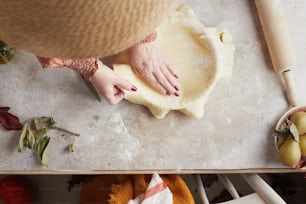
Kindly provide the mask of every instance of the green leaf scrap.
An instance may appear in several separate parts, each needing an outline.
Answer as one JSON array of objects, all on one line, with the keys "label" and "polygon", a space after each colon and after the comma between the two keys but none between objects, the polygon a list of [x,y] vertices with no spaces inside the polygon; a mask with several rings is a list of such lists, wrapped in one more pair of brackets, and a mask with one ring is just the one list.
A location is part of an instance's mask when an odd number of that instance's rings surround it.
[{"label": "green leaf scrap", "polygon": [[33,132],[28,130],[27,133],[27,147],[30,147],[28,148],[33,149],[36,143],[36,139],[34,134],[33,133]]},{"label": "green leaf scrap", "polygon": [[51,128],[55,123],[53,119],[54,118],[48,117],[42,117],[40,118],[35,118],[31,120],[31,129],[39,130],[49,128]]},{"label": "green leaf scrap", "polygon": [[44,136],[50,129],[51,131],[51,128],[47,128],[43,129],[35,130],[36,129],[31,130],[31,131],[35,137],[36,140],[38,140]]},{"label": "green leaf scrap", "polygon": [[[18,148],[18,152],[22,152],[24,147],[27,147],[31,149],[36,149],[37,152],[41,160],[42,164],[47,166],[48,165],[47,156],[47,149],[50,141],[50,137],[46,136],[47,132],[52,129],[56,129],[60,131],[64,131],[75,136],[79,136],[79,134],[54,126],[55,122],[52,117],[39,117],[41,118],[36,118],[29,120],[24,124],[19,140]],[[74,151],[73,142],[66,147],[66,150],[70,153]]]},{"label": "green leaf scrap", "polygon": [[27,133],[28,125],[29,124],[25,123],[22,130],[19,140],[18,147],[18,152],[22,152],[23,150],[24,145],[25,141],[25,140],[27,137],[28,131]]},{"label": "green leaf scrap", "polygon": [[66,148],[66,149],[68,153],[74,152],[74,147],[72,142],[71,144],[69,144]]},{"label": "green leaf scrap", "polygon": [[40,158],[41,158],[42,164],[46,165],[47,167],[48,163],[47,158],[46,159],[47,149],[50,142],[50,137],[46,136],[44,136],[44,137],[40,139],[36,146],[36,149]]},{"label": "green leaf scrap", "polygon": [[277,138],[277,147],[279,150],[282,145],[283,145],[290,134],[288,133],[287,132],[287,136],[282,136]]},{"label": "green leaf scrap", "polygon": [[18,152],[22,152],[24,146],[29,147],[27,148],[33,149],[37,142],[39,140],[50,130],[55,123],[52,117],[42,117],[40,118],[36,118],[29,120],[24,124],[21,135],[20,135],[18,147]]}]

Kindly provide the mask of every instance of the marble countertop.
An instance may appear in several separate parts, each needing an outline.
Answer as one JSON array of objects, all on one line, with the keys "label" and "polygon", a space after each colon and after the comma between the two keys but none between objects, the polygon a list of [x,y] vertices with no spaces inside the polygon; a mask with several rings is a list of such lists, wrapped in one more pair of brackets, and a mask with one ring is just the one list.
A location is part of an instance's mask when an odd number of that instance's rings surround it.
[{"label": "marble countertop", "polygon": [[[9,106],[11,113],[18,115],[22,122],[35,117],[52,116],[59,126],[81,134],[74,142],[74,153],[65,153],[64,148],[72,139],[68,136],[61,136],[61,132],[51,131],[51,143],[48,152],[49,167],[42,166],[36,154],[29,150],[18,154],[17,147],[20,132],[7,132],[0,128],[0,173],[111,173],[115,171],[123,173],[151,172],[155,171],[166,172],[247,172],[292,171],[278,161],[273,138],[271,134],[280,116],[289,108],[280,79],[273,71],[271,62],[257,14],[254,2],[243,0],[185,0],[186,4],[192,8],[200,20],[208,27],[219,27],[228,29],[232,35],[236,46],[234,71],[231,78],[219,82],[207,102],[203,119],[193,120],[177,112],[171,112],[162,120],[156,120],[146,108],[124,101],[116,106],[109,106],[105,100],[101,102],[96,101],[76,73],[67,69],[42,70],[34,55],[19,50],[14,58],[9,64],[0,66],[0,106]],[[293,73],[300,98],[301,104],[306,104],[306,69],[303,63],[306,51],[306,25],[306,0],[282,0],[286,19],[300,66]]]}]

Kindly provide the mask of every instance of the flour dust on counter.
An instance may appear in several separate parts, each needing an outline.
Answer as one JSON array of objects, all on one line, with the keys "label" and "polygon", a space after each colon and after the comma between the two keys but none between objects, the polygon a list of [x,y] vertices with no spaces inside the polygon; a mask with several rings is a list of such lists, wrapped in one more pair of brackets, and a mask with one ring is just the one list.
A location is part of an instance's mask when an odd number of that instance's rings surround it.
[{"label": "flour dust on counter", "polygon": [[129,161],[134,159],[134,157],[140,153],[141,149],[140,143],[138,139],[132,136],[127,128],[124,123],[121,115],[119,111],[115,111],[111,116],[109,120],[110,122],[110,128],[112,128],[115,134],[109,137],[113,137],[112,141],[115,145],[117,149],[117,156],[123,160],[125,160]]}]

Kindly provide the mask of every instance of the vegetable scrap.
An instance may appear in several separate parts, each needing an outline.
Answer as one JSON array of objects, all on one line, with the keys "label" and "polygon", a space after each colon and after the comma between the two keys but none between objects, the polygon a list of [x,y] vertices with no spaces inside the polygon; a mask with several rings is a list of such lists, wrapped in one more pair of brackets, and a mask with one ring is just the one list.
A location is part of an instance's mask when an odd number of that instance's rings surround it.
[{"label": "vegetable scrap", "polygon": [[74,152],[74,147],[72,142],[71,144],[69,144],[66,148],[66,149],[68,153]]},{"label": "vegetable scrap", "polygon": [[50,137],[46,136],[42,138],[37,144],[37,151],[39,156],[40,156],[42,164],[46,165],[46,166],[48,165],[47,156],[46,158],[47,150],[50,140]]},{"label": "vegetable scrap", "polygon": [[[48,165],[47,156],[47,150],[50,143],[51,138],[46,135],[49,130],[54,129],[60,131],[65,132],[73,136],[81,136],[78,134],[70,131],[63,128],[57,127],[55,126],[55,122],[52,117],[44,117],[34,118],[27,121],[23,124],[21,124],[18,117],[8,112],[11,109],[8,107],[0,107],[0,123],[7,131],[16,130],[22,130],[19,139],[18,148],[18,152],[22,152],[25,146],[31,149],[35,149],[39,156],[43,165]],[[73,140],[66,148],[66,151],[69,153],[74,152],[74,145],[73,147],[74,137]]]},{"label": "vegetable scrap", "polygon": [[36,118],[29,120],[25,123],[20,136],[19,141],[18,148],[18,152],[22,152],[23,151],[23,147],[25,146],[31,149],[35,148],[35,146],[39,141],[52,127],[55,123],[52,117],[42,117],[40,118]]},{"label": "vegetable scrap", "polygon": [[[36,118],[28,120],[24,125],[19,139],[18,150],[18,152],[22,152],[24,147],[29,147],[27,148],[36,150],[40,158],[43,165],[48,166],[47,155],[47,150],[50,143],[51,138],[46,135],[50,129],[55,129],[69,133],[74,136],[79,136],[79,134],[54,126],[55,122],[52,117],[39,117],[41,118]],[[73,152],[73,143],[72,143],[70,144],[69,144],[67,148],[66,147],[68,153]]]},{"label": "vegetable scrap", "polygon": [[0,107],[0,123],[7,131],[16,130],[20,130],[24,127],[23,126],[19,121],[19,118],[12,114],[8,112],[11,109],[8,107]]}]

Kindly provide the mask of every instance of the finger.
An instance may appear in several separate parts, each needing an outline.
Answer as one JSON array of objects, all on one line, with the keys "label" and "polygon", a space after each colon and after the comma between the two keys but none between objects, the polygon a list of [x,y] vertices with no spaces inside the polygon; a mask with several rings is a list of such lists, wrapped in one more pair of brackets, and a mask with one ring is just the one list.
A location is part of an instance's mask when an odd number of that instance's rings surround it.
[{"label": "finger", "polygon": [[119,92],[119,93],[111,95],[105,95],[105,97],[107,101],[110,105],[115,105],[119,103],[119,102],[123,100],[124,96],[123,92]]},{"label": "finger", "polygon": [[109,87],[106,87],[104,96],[109,104],[111,105],[115,105],[120,102],[123,98],[124,95],[122,91],[116,87],[112,86],[107,86]]},{"label": "finger", "polygon": [[156,79],[157,82],[166,90],[168,94],[166,95],[169,95],[174,94],[176,90],[175,89],[172,85],[167,79],[165,75],[165,74],[161,73],[163,72],[159,70],[153,73],[153,74]]},{"label": "finger", "polygon": [[165,88],[159,83],[157,79],[152,72],[151,74],[143,76],[143,77],[149,84],[152,87],[157,91],[163,94],[164,95],[169,95],[169,94]]},{"label": "finger", "polygon": [[166,69],[167,67],[167,69],[171,74],[173,76],[176,78],[178,78],[178,77],[177,73],[173,70],[169,64],[165,63],[164,62]]},{"label": "finger", "polygon": [[105,95],[105,97],[107,101],[110,105],[115,105],[121,100],[118,100],[116,96],[112,94],[108,95]]},{"label": "finger", "polygon": [[179,88],[176,82],[176,78],[174,77],[166,66],[166,64],[161,70],[164,76],[168,82],[168,83],[172,84],[170,85],[176,90],[174,91],[179,91]]},{"label": "finger", "polygon": [[121,101],[122,99],[123,101],[124,96],[124,92],[120,89],[116,87],[114,87],[116,94],[115,92],[116,101],[117,103]]},{"label": "finger", "polygon": [[119,76],[116,82],[115,86],[123,90],[132,91],[137,91],[136,85],[135,87],[133,84],[126,80],[120,77]]}]

